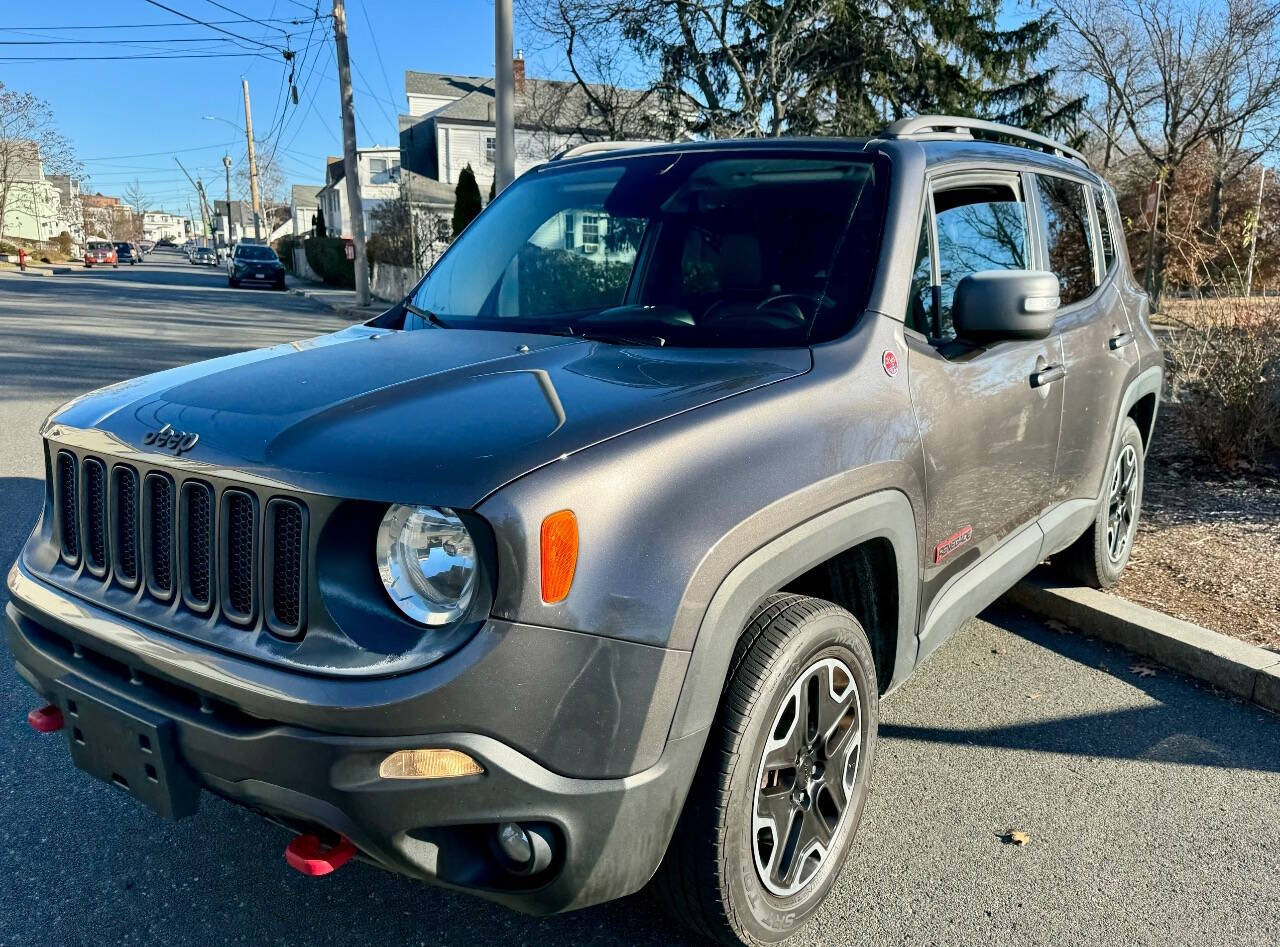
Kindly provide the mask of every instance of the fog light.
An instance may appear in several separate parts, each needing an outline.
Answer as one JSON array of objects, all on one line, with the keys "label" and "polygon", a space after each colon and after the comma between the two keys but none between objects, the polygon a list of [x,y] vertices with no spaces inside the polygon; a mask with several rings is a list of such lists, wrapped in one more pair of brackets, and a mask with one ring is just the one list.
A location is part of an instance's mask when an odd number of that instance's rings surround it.
[{"label": "fog light", "polygon": [[533,857],[533,844],[529,836],[518,824],[509,822],[498,825],[498,840],[504,854],[515,864],[522,866],[531,861]]},{"label": "fog light", "polygon": [[451,749],[413,749],[396,751],[383,760],[379,769],[379,777],[386,779],[439,779],[482,774],[485,770],[478,762],[463,752]]},{"label": "fog light", "polygon": [[553,859],[555,844],[555,836],[549,827],[542,823],[527,823],[523,825],[511,822],[497,824],[495,837],[496,847],[504,868],[513,874],[527,876],[538,874],[550,866]]}]

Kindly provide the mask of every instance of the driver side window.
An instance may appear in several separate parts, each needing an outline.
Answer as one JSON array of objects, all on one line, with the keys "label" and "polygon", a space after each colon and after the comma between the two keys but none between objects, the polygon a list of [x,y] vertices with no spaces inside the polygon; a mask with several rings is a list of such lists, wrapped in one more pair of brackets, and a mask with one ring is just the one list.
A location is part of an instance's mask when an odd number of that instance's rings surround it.
[{"label": "driver side window", "polygon": [[956,338],[952,317],[952,305],[956,288],[963,278],[973,273],[992,270],[1026,269],[1030,267],[1028,215],[1018,189],[1012,183],[979,183],[951,187],[941,186],[934,190],[933,201],[939,278],[934,297],[936,310],[933,336],[940,342],[952,341]]}]

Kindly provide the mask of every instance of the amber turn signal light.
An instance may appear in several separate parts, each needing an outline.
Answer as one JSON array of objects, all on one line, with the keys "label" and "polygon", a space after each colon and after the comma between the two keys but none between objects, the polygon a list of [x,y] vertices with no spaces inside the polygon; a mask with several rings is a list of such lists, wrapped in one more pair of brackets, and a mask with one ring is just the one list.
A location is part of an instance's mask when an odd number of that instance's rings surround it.
[{"label": "amber turn signal light", "polygon": [[561,510],[547,516],[541,525],[541,593],[543,601],[550,604],[563,601],[569,593],[574,577],[578,552],[578,534],[576,516],[571,510]]},{"label": "amber turn signal light", "polygon": [[460,751],[442,748],[410,749],[396,751],[384,759],[379,768],[379,776],[384,779],[439,779],[482,774],[485,770],[475,759]]}]

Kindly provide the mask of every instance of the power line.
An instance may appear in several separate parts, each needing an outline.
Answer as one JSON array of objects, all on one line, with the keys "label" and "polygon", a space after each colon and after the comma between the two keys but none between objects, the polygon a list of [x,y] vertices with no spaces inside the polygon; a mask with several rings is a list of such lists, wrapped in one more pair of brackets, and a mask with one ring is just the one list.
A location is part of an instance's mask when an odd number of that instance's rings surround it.
[{"label": "power line", "polygon": [[156,0],[143,0],[148,4],[164,10],[191,22],[206,26],[218,32],[242,41],[251,43],[264,48],[273,49],[279,52],[286,52],[279,47],[226,30],[212,24],[167,6]]},{"label": "power line", "polygon": [[273,27],[264,21],[256,18],[250,17],[240,11],[234,9],[214,0],[205,0],[212,5],[227,12],[235,14],[239,16],[245,17],[253,22],[257,23],[270,29],[279,29],[279,27]]},{"label": "power line", "polygon": [[203,150],[217,149],[226,149],[235,144],[234,139],[233,141],[203,146],[199,146],[182,149],[169,149],[158,152],[88,158],[82,158],[81,161],[106,161],[125,160],[144,157],[151,157],[161,155],[167,156],[177,153],[186,153]]},{"label": "power line", "polygon": [[30,31],[54,31],[128,29],[187,28],[198,26],[229,25],[253,22],[265,24],[274,22],[298,26],[304,25],[309,21],[297,19],[284,19],[280,18],[261,20],[243,17],[239,19],[181,22],[148,23],[46,26],[0,27],[0,30],[13,32]]},{"label": "power line", "polygon": [[390,99],[394,101],[395,95],[388,77],[383,60],[381,56],[379,44],[368,13],[366,0],[360,0],[360,5],[363,17],[370,32],[370,37]]},{"label": "power line", "polygon": [[65,56],[10,56],[0,57],[0,62],[11,64],[27,62],[105,61],[128,60],[165,60],[188,59],[229,58],[271,58],[259,52],[241,52],[237,53],[210,53],[119,55],[85,56],[81,55]]}]

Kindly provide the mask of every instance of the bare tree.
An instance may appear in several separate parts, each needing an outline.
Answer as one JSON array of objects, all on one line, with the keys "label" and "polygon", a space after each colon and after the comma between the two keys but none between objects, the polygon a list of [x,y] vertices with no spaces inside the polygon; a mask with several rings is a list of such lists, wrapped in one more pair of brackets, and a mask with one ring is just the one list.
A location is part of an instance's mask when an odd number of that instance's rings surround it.
[{"label": "bare tree", "polygon": [[[1250,0],[1225,0],[1225,5],[1199,0],[1054,0],[1064,27],[1064,54],[1077,76],[1091,80],[1094,101],[1106,103],[1102,121],[1094,125],[1106,138],[1108,149],[1131,146],[1149,163],[1160,189],[1160,202],[1167,206],[1177,193],[1179,168],[1198,148],[1213,147],[1218,158],[1218,184],[1208,202],[1210,228],[1218,227],[1222,184],[1260,157],[1277,139],[1276,117],[1280,112],[1280,5],[1272,0],[1255,6]],[[1162,291],[1166,255],[1170,245],[1166,217],[1159,217],[1151,228],[1147,257],[1147,288],[1157,299]]]},{"label": "bare tree", "polygon": [[4,236],[6,216],[15,209],[22,209],[30,213],[36,213],[35,203],[39,200],[37,188],[44,172],[77,175],[80,169],[70,142],[57,131],[52,111],[47,103],[28,92],[21,92],[8,88],[0,81],[0,237]]}]

